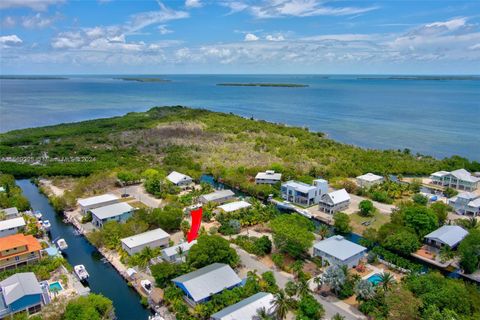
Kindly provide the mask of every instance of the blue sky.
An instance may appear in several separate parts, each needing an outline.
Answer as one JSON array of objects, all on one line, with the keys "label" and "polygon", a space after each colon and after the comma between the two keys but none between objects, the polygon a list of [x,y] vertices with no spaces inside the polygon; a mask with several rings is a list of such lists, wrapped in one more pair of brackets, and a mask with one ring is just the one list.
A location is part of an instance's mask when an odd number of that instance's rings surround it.
[{"label": "blue sky", "polygon": [[264,0],[179,0],[161,1],[91,0],[87,1],[55,0],[1,0],[0,5],[0,58],[2,74],[139,73],[351,73],[390,74],[480,74],[480,1],[406,0],[390,1]]}]

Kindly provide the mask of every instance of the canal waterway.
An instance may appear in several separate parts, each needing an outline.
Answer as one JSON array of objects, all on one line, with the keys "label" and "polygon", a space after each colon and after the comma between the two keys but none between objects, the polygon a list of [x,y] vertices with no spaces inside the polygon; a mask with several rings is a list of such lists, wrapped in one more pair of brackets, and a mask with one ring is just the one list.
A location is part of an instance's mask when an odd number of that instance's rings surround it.
[{"label": "canal waterway", "polygon": [[60,238],[64,238],[69,246],[66,252],[66,258],[71,265],[84,264],[90,275],[89,282],[90,289],[94,293],[101,294],[113,301],[116,317],[120,320],[141,320],[148,319],[150,312],[140,304],[140,297],[133,288],[129,287],[121,275],[108,263],[103,263],[101,255],[96,248],[89,243],[86,238],[75,234],[75,228],[70,224],[63,223],[62,217],[55,213],[46,196],[40,193],[36,185],[29,180],[17,180],[16,182],[30,202],[33,210],[42,212],[43,219],[48,219],[51,223],[51,238],[55,241]]}]

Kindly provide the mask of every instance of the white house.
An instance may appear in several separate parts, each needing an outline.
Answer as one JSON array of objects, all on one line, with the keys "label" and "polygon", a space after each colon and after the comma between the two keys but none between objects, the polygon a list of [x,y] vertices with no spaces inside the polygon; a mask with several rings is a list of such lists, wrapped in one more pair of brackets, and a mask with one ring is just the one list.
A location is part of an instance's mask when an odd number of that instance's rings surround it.
[{"label": "white house", "polygon": [[190,249],[193,245],[197,243],[197,239],[190,242],[191,243],[185,242],[181,243],[174,246],[168,247],[164,249],[161,251],[162,257],[162,259],[168,262],[176,263],[184,261],[184,258],[188,253]]},{"label": "white house", "polygon": [[184,298],[191,306],[208,301],[213,295],[220,293],[225,290],[233,288],[242,284],[242,281],[229,265],[221,263],[215,263],[173,279],[172,282],[178,287],[183,290],[185,294]]},{"label": "white house", "polygon": [[471,215],[475,217],[480,215],[480,195],[470,192],[463,192],[449,199],[448,200],[448,204],[453,207],[454,211],[458,214],[463,215]]},{"label": "white house", "polygon": [[141,251],[146,247],[155,248],[163,247],[167,247],[169,243],[170,235],[160,228],[142,233],[136,235],[121,239],[122,247],[129,255],[133,255]]},{"label": "white house", "polygon": [[211,316],[211,320],[252,320],[257,319],[258,311],[263,308],[267,314],[271,315],[275,312],[274,300],[275,302],[274,296],[270,293],[263,292],[259,292],[237,303],[227,307],[216,313]]},{"label": "white house", "polygon": [[282,174],[280,173],[275,173],[275,171],[271,170],[267,170],[264,172],[260,172],[256,174],[255,180],[256,184],[275,184],[281,181]]},{"label": "white house", "polygon": [[227,189],[223,190],[216,191],[212,193],[206,194],[199,197],[199,201],[204,204],[208,203],[209,202],[213,202],[220,203],[218,204],[224,203],[234,198],[235,195],[233,191]]},{"label": "white house", "polygon": [[319,203],[319,210],[331,214],[347,209],[349,208],[351,198],[345,189],[341,189],[323,195]]},{"label": "white house", "polygon": [[323,179],[316,179],[311,186],[305,183],[291,180],[282,184],[281,188],[281,192],[282,198],[293,203],[305,206],[310,206],[318,203],[322,195],[328,192],[328,182]]},{"label": "white house", "polygon": [[103,224],[109,221],[113,220],[119,222],[124,222],[133,215],[135,209],[127,203],[123,202],[120,202],[89,210],[92,214],[92,225],[99,227],[103,227]]},{"label": "white house", "polygon": [[0,221],[0,238],[11,235],[19,233],[25,226],[26,225],[25,221],[23,217],[18,217],[16,218]]},{"label": "white house", "polygon": [[5,216],[5,219],[10,219],[18,217],[19,213],[18,209],[15,207],[10,207],[12,208],[0,209],[0,211],[2,211]]},{"label": "white house", "polygon": [[234,212],[239,210],[251,207],[251,204],[245,201],[241,200],[242,201],[237,201],[224,204],[217,207],[219,209],[220,209],[226,213]]},{"label": "white house", "polygon": [[323,259],[328,261],[330,265],[348,266],[350,268],[354,267],[358,265],[361,258],[363,258],[367,250],[367,248],[347,240],[343,236],[337,235],[321,241],[314,244],[314,256],[318,256]]},{"label": "white house", "polygon": [[193,180],[190,176],[174,171],[173,170],[166,178],[167,180],[171,182],[175,185],[179,187],[185,187],[191,184],[192,184]]},{"label": "white house", "polygon": [[101,195],[87,198],[80,199],[79,198],[77,202],[79,205],[82,213],[85,214],[92,209],[98,208],[104,206],[110,205],[111,204],[118,203],[120,199],[116,196],[112,194],[103,194],[105,195]]},{"label": "white house", "polygon": [[468,231],[459,226],[455,225],[445,225],[432,232],[424,237],[427,244],[440,248],[446,246],[451,247],[449,248],[454,248],[468,235]]},{"label": "white house", "polygon": [[357,185],[362,188],[367,188],[367,189],[373,186],[374,185],[382,183],[384,180],[383,176],[376,175],[372,173],[366,173],[366,174],[358,176],[356,178]]},{"label": "white house", "polygon": [[471,173],[464,169],[459,169],[451,172],[445,171],[439,171],[431,174],[430,178],[432,184],[459,189],[459,190],[472,191],[476,190],[480,182],[480,178],[472,175]]}]

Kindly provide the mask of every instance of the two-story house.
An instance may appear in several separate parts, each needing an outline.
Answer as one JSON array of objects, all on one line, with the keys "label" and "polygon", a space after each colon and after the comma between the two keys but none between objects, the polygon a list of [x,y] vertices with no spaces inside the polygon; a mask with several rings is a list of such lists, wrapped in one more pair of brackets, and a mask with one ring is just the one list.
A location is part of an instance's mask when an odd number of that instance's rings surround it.
[{"label": "two-story house", "polygon": [[480,215],[480,196],[474,193],[468,192],[463,192],[449,199],[448,200],[448,204],[453,207],[454,211],[458,214],[463,215],[471,215],[475,217]]},{"label": "two-story house", "polygon": [[323,179],[317,179],[313,181],[312,186],[305,183],[291,180],[286,182],[282,184],[281,188],[281,192],[282,198],[293,203],[305,206],[311,206],[317,204],[320,200],[323,194],[328,193],[328,182]]},{"label": "two-story house", "polygon": [[38,262],[41,258],[41,253],[42,247],[38,240],[31,235],[16,234],[0,238],[0,270],[15,268],[19,266]]},{"label": "two-story house", "polygon": [[430,178],[432,184],[447,187],[468,191],[473,191],[477,189],[480,182],[480,178],[476,177],[466,170],[464,169],[459,169],[451,172],[445,171],[439,171],[431,174]]}]

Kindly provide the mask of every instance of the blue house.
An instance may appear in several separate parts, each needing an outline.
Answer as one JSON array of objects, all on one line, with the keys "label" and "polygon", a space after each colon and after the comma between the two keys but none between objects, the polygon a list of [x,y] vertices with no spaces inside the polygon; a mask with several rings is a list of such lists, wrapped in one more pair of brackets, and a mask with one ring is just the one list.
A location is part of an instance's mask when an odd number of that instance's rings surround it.
[{"label": "blue house", "polygon": [[226,289],[230,289],[242,285],[242,281],[228,264],[215,263],[210,265],[173,279],[171,281],[185,293],[185,299],[191,306],[195,306],[197,304],[206,302],[214,295],[220,293]]},{"label": "blue house", "polygon": [[97,227],[103,227],[103,224],[109,221],[125,222],[129,218],[133,215],[135,208],[124,202],[119,202],[121,203],[117,203],[92,209],[90,210],[92,214],[92,224]]},{"label": "blue house", "polygon": [[33,314],[39,312],[47,299],[44,299],[43,292],[39,283],[35,276],[35,274],[31,272],[25,273],[18,273],[0,282],[0,318],[4,318],[10,315],[20,312],[25,311],[29,314]]}]

